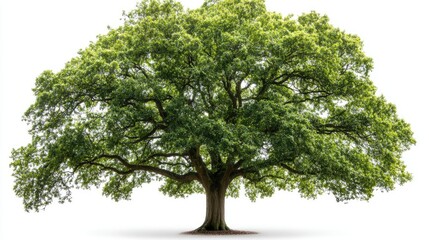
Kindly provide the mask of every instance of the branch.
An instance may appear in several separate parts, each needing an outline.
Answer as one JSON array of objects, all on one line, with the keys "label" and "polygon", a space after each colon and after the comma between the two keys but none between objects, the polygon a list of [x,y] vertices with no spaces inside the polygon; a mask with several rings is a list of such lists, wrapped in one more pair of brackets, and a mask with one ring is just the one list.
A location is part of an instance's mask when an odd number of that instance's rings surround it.
[{"label": "branch", "polygon": [[159,166],[164,165],[170,166],[171,167],[175,167],[179,166],[188,168],[191,167],[190,165],[182,162],[178,162],[174,163],[170,162],[165,162],[157,160],[155,160],[156,162]]},{"label": "branch", "polygon": [[[108,170],[113,171],[119,174],[126,175],[138,170],[141,170],[160,175],[182,183],[188,183],[194,180],[200,181],[198,174],[194,172],[189,172],[183,175],[172,172],[167,170],[152,166],[146,165],[141,165],[133,164],[129,163],[129,161],[122,157],[118,155],[108,154],[100,154],[92,159],[81,163],[76,167],[74,171],[83,166],[84,165],[92,165],[101,167],[104,170]],[[117,168],[110,166],[105,165],[97,162],[96,161],[103,158],[114,159],[120,163],[129,170],[121,170]],[[168,154],[163,154],[166,155]]]},{"label": "branch", "polygon": [[156,104],[156,106],[160,115],[163,120],[165,120],[167,116],[167,114],[162,105],[162,102],[158,99],[154,99],[154,100]]},{"label": "branch", "polygon": [[146,79],[150,79],[148,73],[147,73],[145,68],[138,64],[134,64],[134,68],[136,68],[136,69],[141,71],[141,72],[145,77]]},{"label": "branch", "polygon": [[[271,83],[276,85],[280,85],[284,83],[285,82],[290,79],[291,73],[285,72],[287,73],[284,73],[278,76],[273,79],[272,79]],[[283,78],[281,81],[276,81],[280,79]]]},{"label": "branch", "polygon": [[[161,99],[159,99],[155,97],[144,97],[140,98],[140,97],[137,99],[133,97],[130,97],[126,99],[122,99],[123,103],[122,107],[123,106],[127,106],[130,105],[136,107],[136,103],[143,103],[154,102],[157,108],[159,114],[164,121],[167,116],[167,112],[164,109],[162,103],[162,101],[171,99],[173,97],[169,95],[168,94],[165,98]],[[155,122],[153,118],[151,119],[147,119],[151,122]],[[135,102],[134,104],[132,101],[132,100]]]},{"label": "branch", "polygon": [[[100,167],[104,170],[109,170],[122,175],[127,175],[135,171],[136,170],[131,169],[126,171],[122,170],[109,166],[107,166],[103,164],[96,162],[86,161],[88,162],[83,162],[77,166],[80,168],[84,165],[91,165]],[[74,169],[77,170],[77,168]]]},{"label": "branch", "polygon": [[176,153],[154,153],[146,157],[145,161],[152,159],[152,158],[161,157],[167,157],[165,158],[172,157],[182,157],[187,156],[186,154]]},{"label": "branch", "polygon": [[[298,170],[295,169],[291,167],[284,163],[280,163],[276,161],[265,161],[248,167],[234,170],[231,174],[231,179],[233,179],[239,177],[244,177],[249,174],[259,174],[260,170],[270,167],[279,166],[289,171],[290,173],[300,175],[316,175],[316,173],[306,172]],[[242,163],[238,164],[240,161],[234,165],[238,168],[241,164]]]},{"label": "branch", "polygon": [[242,80],[241,80],[237,82],[236,81],[236,86],[235,93],[236,91],[235,98],[237,99],[238,103],[238,107],[241,108],[242,106],[242,97],[241,95],[242,91],[241,86]]},{"label": "branch", "polygon": [[[125,166],[131,169],[137,170],[141,170],[146,171],[164,176],[177,181],[179,182],[186,183],[190,182],[194,180],[199,180],[198,174],[191,172],[181,175],[167,170],[152,166],[146,165],[141,165],[131,164],[125,159],[120,156],[116,155],[101,155],[108,158],[119,160],[118,161],[121,163]],[[156,157],[164,157],[179,156],[183,156],[183,154],[172,153],[170,154],[156,153],[158,154],[153,154],[150,156],[151,158]]]},{"label": "branch", "polygon": [[[151,131],[144,135],[139,137],[136,136],[136,137],[125,135],[124,136],[130,139],[137,139],[135,140],[130,142],[131,144],[135,144],[143,141],[146,140],[150,139],[152,135],[156,133],[158,130],[163,129],[158,126],[155,126]],[[152,138],[154,138],[153,136]]]},{"label": "branch", "polygon": [[240,166],[241,168],[241,166],[245,161],[245,159],[241,159],[234,164],[234,169],[238,169]]},{"label": "branch", "polygon": [[343,134],[350,139],[357,143],[362,142],[358,139],[360,139],[364,141],[369,141],[369,136],[359,132],[359,128],[358,130],[355,125],[337,125],[330,123],[326,124],[316,125],[314,127],[318,134],[328,134],[326,135],[338,133]]},{"label": "branch", "polygon": [[326,123],[328,124],[322,124],[314,125],[315,130],[320,134],[325,134],[342,133],[349,137],[350,133],[356,133],[356,127],[352,125],[338,125],[330,123]]},{"label": "branch", "polygon": [[211,180],[210,176],[209,171],[204,163],[199,151],[200,151],[199,146],[198,147],[194,147],[189,150],[189,157],[192,165],[197,172],[199,176],[198,179],[203,185],[209,183]]},{"label": "branch", "polygon": [[231,101],[233,109],[237,109],[237,100],[235,95],[231,90],[231,84],[229,79],[228,78],[224,80],[222,80],[222,82],[223,86],[229,97]]},{"label": "branch", "polygon": [[284,178],[278,176],[267,174],[269,175],[265,175],[261,176],[260,175],[256,178],[250,178],[246,176],[242,176],[246,179],[253,183],[256,183],[261,181],[266,178],[272,178],[277,179],[284,180]]},{"label": "branch", "polygon": [[218,169],[222,166],[222,162],[221,157],[219,153],[215,151],[209,151],[211,165],[211,169],[212,171],[216,171]]},{"label": "branch", "polygon": [[200,179],[197,173],[193,172],[189,172],[183,175],[179,174],[163,169],[151,166],[145,165],[134,165],[135,170],[141,170],[146,171],[160,175],[171,179],[182,183],[187,183],[191,182],[195,180],[200,181]]},{"label": "branch", "polygon": [[314,174],[308,173],[306,173],[295,169],[283,163],[281,163],[280,166],[286,169],[290,172],[294,174],[303,175],[312,175]]},{"label": "branch", "polygon": [[262,98],[262,97],[268,89],[270,85],[270,83],[263,79],[262,82],[262,86],[258,91],[258,92],[255,97],[255,100],[261,100]]}]

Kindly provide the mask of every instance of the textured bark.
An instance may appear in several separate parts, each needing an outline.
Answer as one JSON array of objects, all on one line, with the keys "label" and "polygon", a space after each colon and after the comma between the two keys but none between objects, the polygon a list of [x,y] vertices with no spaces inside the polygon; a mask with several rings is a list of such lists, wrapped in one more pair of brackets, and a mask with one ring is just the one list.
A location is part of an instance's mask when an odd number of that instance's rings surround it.
[{"label": "textured bark", "polygon": [[230,230],[226,224],[225,219],[225,198],[226,190],[227,186],[221,186],[218,184],[213,184],[208,188],[206,188],[206,215],[205,220],[201,227],[195,230],[196,232],[211,231],[221,231]]}]

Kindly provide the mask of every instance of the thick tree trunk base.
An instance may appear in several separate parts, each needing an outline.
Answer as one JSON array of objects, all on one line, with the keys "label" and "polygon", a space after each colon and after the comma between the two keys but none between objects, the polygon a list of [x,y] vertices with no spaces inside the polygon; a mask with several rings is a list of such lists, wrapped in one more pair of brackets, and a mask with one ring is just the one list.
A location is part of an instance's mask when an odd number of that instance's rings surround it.
[{"label": "thick tree trunk base", "polygon": [[182,234],[195,235],[244,235],[253,234],[257,234],[257,232],[248,231],[234,230],[228,229],[230,230],[201,230],[199,227],[198,229],[191,231],[182,233]]},{"label": "thick tree trunk base", "polygon": [[232,230],[224,223],[220,224],[216,224],[218,225],[217,227],[213,227],[212,225],[205,223],[203,225],[195,230],[193,231],[197,232],[201,232],[218,231],[227,231]]},{"label": "thick tree trunk base", "polygon": [[208,223],[204,223],[202,226],[192,231],[182,233],[184,234],[197,235],[239,235],[254,234],[258,234],[255,232],[250,231],[234,230],[230,229],[226,224],[217,225],[218,228],[214,229],[212,225]]},{"label": "thick tree trunk base", "polygon": [[225,197],[228,184],[223,181],[218,180],[209,185],[210,184],[205,184],[206,198],[206,216],[204,221],[202,225],[198,228],[192,231],[186,232],[183,234],[212,235],[232,235],[251,234],[255,234],[255,232],[233,230],[228,227],[225,221]]}]

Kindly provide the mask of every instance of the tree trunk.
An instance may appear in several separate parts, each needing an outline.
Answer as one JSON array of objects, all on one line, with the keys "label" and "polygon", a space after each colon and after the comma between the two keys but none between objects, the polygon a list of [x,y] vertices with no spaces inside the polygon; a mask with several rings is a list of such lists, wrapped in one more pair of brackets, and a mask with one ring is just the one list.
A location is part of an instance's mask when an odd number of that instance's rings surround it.
[{"label": "tree trunk", "polygon": [[212,185],[208,190],[206,187],[206,215],[205,220],[201,227],[200,227],[194,231],[200,232],[209,231],[223,231],[230,230],[226,224],[225,219],[225,212],[224,214],[225,206],[225,201],[226,187],[221,186],[217,185]]}]

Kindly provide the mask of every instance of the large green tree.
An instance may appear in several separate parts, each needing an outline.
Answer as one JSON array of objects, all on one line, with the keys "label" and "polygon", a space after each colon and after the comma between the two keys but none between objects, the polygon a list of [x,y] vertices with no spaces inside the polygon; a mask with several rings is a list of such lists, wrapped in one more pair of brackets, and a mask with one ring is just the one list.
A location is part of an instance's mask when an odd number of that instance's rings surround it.
[{"label": "large green tree", "polygon": [[401,154],[414,143],[409,125],[398,117],[394,106],[376,93],[376,89],[369,78],[372,62],[363,52],[361,39],[332,26],[326,17],[313,12],[296,17],[284,17],[277,13],[267,11],[263,0],[208,0],[198,9],[185,11],[179,3],[172,0],[141,1],[138,7],[127,15],[122,26],[103,35],[67,63],[60,72],[45,71],[36,80],[34,91],[36,100],[23,117],[31,127],[32,142],[12,152],[16,195],[22,197],[27,210],[38,210],[56,199],[62,202],[69,200],[72,188],[102,187],[104,194],[116,200],[129,198],[133,189],[154,180],[164,182],[159,191],[171,196],[180,197],[195,193],[206,193],[206,218],[199,231],[229,230],[224,218],[224,200],[226,196],[238,197],[241,187],[250,199],[270,196],[277,190],[297,190],[303,197],[314,197],[325,192],[333,194],[338,201],[371,198],[377,189],[389,190],[412,179],[401,159]]}]

